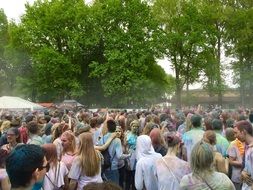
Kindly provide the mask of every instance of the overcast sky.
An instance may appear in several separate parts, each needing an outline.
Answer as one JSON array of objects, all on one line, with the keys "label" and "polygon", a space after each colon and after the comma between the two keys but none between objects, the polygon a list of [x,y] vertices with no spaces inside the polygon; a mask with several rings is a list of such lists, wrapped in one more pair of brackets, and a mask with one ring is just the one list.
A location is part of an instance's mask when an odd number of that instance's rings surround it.
[{"label": "overcast sky", "polygon": [[32,3],[36,0],[0,0],[0,8],[3,8],[5,13],[10,21],[10,19],[13,19],[19,21],[20,16],[25,13],[25,3],[27,2]]}]

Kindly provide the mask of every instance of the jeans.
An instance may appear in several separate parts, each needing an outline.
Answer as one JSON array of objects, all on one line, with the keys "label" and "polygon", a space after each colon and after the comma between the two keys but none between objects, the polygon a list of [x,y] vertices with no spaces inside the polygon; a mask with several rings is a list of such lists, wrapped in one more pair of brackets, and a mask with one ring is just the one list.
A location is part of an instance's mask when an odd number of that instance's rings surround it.
[{"label": "jeans", "polygon": [[127,170],[126,168],[125,172],[126,172],[125,178],[126,176],[125,182],[126,182],[125,186],[125,190],[136,190],[135,185],[135,170]]},{"label": "jeans", "polygon": [[105,172],[104,173],[107,179],[107,181],[110,181],[118,185],[119,185],[119,173],[117,169],[115,170],[105,170]]},{"label": "jeans", "polygon": [[233,182],[234,185],[236,190],[241,190],[242,188],[242,184],[241,183],[237,183]]},{"label": "jeans", "polygon": [[119,175],[119,186],[123,189],[124,189],[125,175],[125,166],[123,166],[123,167],[118,169]]}]

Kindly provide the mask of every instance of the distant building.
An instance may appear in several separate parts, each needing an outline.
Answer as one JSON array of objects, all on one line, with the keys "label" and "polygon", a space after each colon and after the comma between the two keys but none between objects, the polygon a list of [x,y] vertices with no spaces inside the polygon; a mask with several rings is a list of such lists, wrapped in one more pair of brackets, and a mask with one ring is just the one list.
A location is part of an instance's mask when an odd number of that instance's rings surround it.
[{"label": "distant building", "polygon": [[[202,89],[196,89],[194,90],[189,90],[188,94],[188,98],[187,96],[187,92],[185,91],[182,92],[182,106],[191,105],[196,105],[200,104],[206,107],[210,106],[211,105],[217,105],[218,103],[218,95],[210,96],[206,90]],[[227,109],[232,109],[237,108],[237,107],[242,105],[241,102],[240,92],[238,89],[234,89],[230,88],[232,89],[225,89],[227,90],[223,93],[222,104],[222,108]],[[176,103],[176,98],[174,95],[171,99],[171,103],[174,104]]]},{"label": "distant building", "polygon": [[59,106],[60,109],[68,109],[72,110],[82,107],[83,107],[85,106],[75,100],[64,100]]}]

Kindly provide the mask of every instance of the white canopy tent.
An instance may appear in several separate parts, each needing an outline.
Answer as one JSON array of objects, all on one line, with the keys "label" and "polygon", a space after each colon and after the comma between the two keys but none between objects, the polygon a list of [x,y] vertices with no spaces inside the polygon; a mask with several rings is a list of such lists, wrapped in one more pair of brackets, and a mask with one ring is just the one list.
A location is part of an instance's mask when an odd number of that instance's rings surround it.
[{"label": "white canopy tent", "polygon": [[17,110],[25,109],[34,110],[43,109],[44,107],[40,105],[23,99],[18,97],[7,96],[3,96],[1,97],[0,98],[0,109],[8,109],[12,110],[19,109]]}]

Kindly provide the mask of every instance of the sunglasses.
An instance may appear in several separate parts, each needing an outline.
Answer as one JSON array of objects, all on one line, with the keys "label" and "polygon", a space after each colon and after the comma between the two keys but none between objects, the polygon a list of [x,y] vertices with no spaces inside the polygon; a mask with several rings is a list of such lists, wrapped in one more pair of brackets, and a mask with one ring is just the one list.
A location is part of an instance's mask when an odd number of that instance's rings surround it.
[{"label": "sunglasses", "polygon": [[40,171],[44,169],[45,167],[46,171],[47,172],[48,172],[50,168],[50,164],[48,163],[44,166],[42,166],[38,168]]}]

